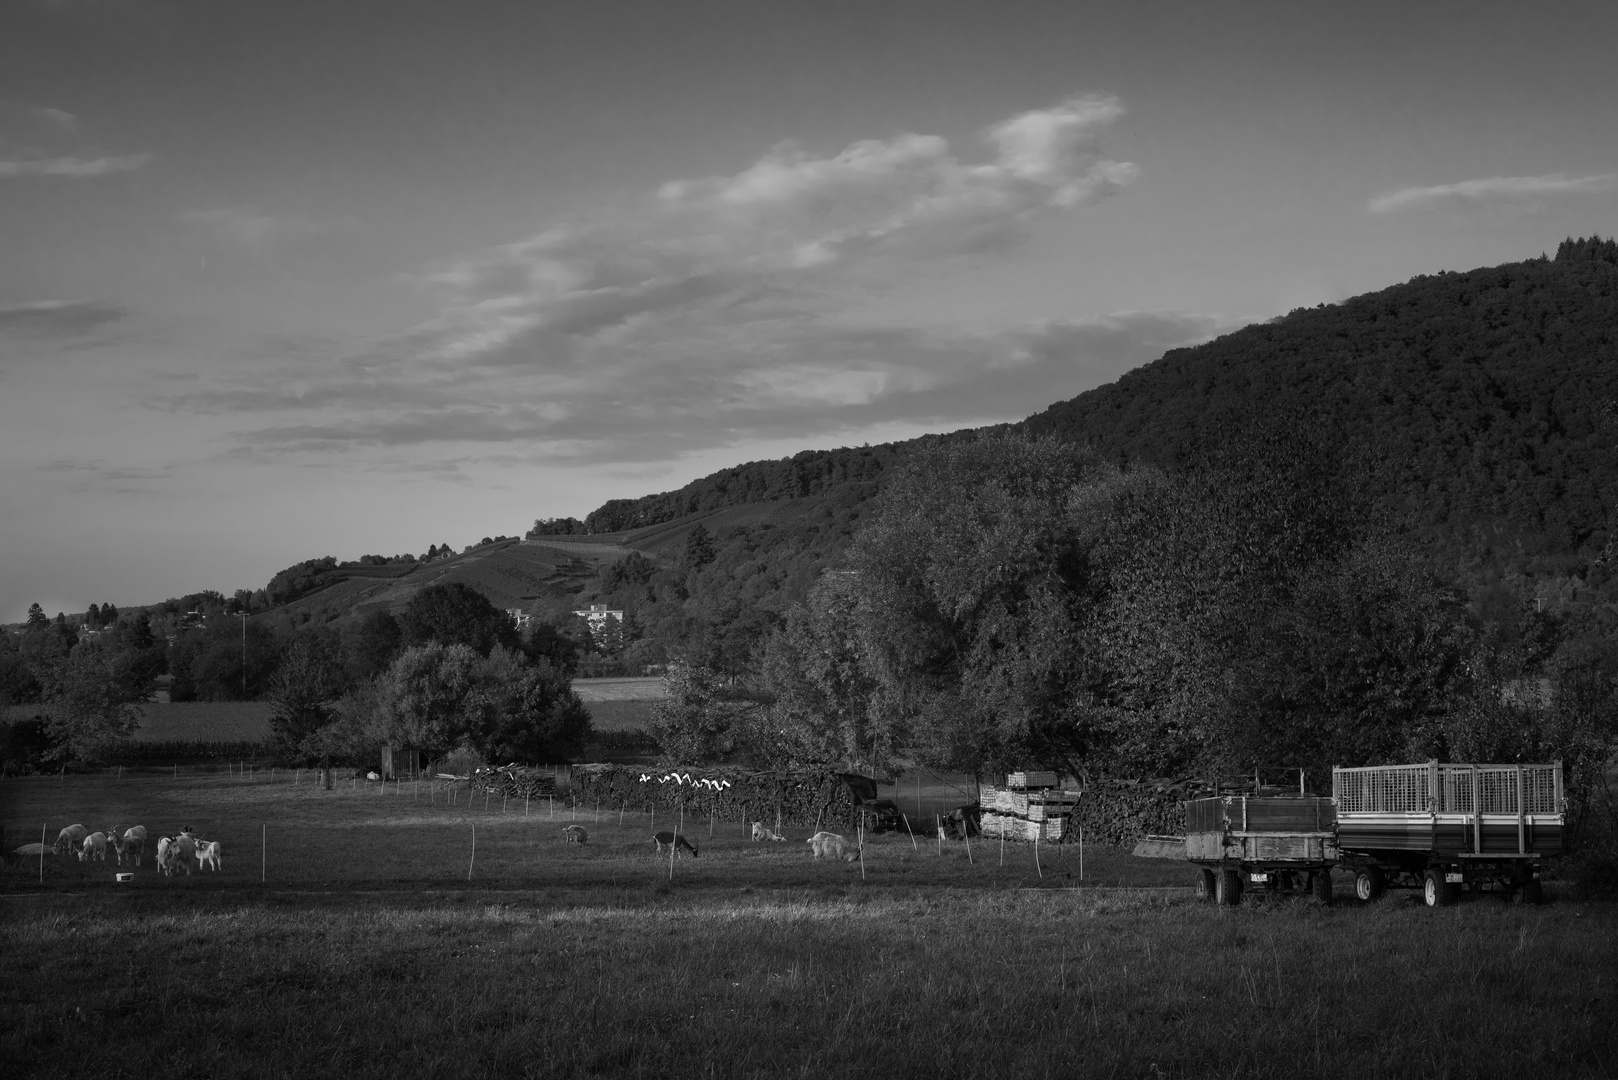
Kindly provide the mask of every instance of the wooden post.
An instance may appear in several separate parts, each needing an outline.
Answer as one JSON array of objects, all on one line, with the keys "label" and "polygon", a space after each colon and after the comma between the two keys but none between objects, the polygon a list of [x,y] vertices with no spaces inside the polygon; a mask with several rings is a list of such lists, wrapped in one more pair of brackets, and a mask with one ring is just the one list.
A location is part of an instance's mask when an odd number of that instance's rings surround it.
[{"label": "wooden post", "polygon": [[969,860],[969,865],[975,865],[970,844],[970,839],[969,826],[963,819],[963,835],[965,840],[967,852]]},{"label": "wooden post", "polygon": [[865,866],[863,856],[863,819],[859,823],[858,842],[858,850],[861,872],[862,882],[866,881]]},{"label": "wooden post", "polygon": [[[671,882],[673,878],[675,853],[677,846],[677,842],[671,840],[670,847],[668,879]],[[679,834],[675,833],[676,841]]]},{"label": "wooden post", "polygon": [[471,856],[469,862],[468,881],[472,881],[473,869],[475,862],[475,824],[472,827],[472,833]]},{"label": "wooden post", "polygon": [[711,805],[710,810],[710,827],[709,831],[710,841],[713,837],[714,833],[714,811]]},{"label": "wooden post", "polygon": [[908,815],[902,815],[906,824],[907,832],[912,840],[913,847],[913,851],[919,851],[919,849],[908,819]]},{"label": "wooden post", "polygon": [[1003,869],[1004,861],[1005,825],[1004,821],[997,821],[1000,841],[999,848],[999,865]]},{"label": "wooden post", "polygon": [[941,818],[935,815],[935,828],[937,835],[938,856],[942,857],[943,830]]},{"label": "wooden post", "polygon": [[1081,823],[1079,830],[1079,878],[1081,882],[1084,878],[1084,840],[1083,827]]},{"label": "wooden post", "polygon": [[40,885],[43,881],[43,857],[48,827],[48,822],[42,824],[41,849],[40,847],[38,874]]},{"label": "wooden post", "polygon": [[1034,836],[1034,853],[1036,865],[1036,870],[1041,881],[1043,876],[1039,855],[1039,839],[1042,823],[1035,823]]}]

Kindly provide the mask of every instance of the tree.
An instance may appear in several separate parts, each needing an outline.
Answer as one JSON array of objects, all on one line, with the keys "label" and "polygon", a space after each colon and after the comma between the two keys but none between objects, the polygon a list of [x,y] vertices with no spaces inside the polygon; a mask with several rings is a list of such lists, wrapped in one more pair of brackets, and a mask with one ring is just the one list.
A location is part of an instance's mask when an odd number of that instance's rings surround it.
[{"label": "tree", "polygon": [[854,763],[874,744],[873,703],[879,687],[862,662],[858,624],[858,578],[844,570],[828,573],[811,591],[805,604],[793,607],[782,626],[769,636],[759,658],[760,675],[773,700],[765,711],[768,727],[749,731],[752,755],[782,759],[778,765],[821,764],[838,761]]},{"label": "tree", "polygon": [[276,672],[270,678],[268,696],[274,707],[270,718],[273,735],[285,750],[296,751],[317,731],[332,722],[334,705],[343,691],[343,676],[329,649],[321,647],[307,636],[299,636],[283,650]]},{"label": "tree", "polygon": [[482,658],[467,644],[446,645],[435,641],[407,648],[376,682],[376,742],[419,751],[434,759],[441,756],[463,739],[483,729],[489,701],[482,675]]},{"label": "tree", "polygon": [[716,556],[715,547],[711,533],[699,522],[692,529],[688,535],[683,558],[684,565],[690,570],[698,570],[714,560]]},{"label": "tree", "polygon": [[567,758],[576,753],[591,733],[591,717],[582,700],[571,690],[567,676],[544,660],[528,664],[521,655],[497,647],[483,663],[481,674],[489,707],[475,711],[482,723],[472,734],[473,743],[488,761],[544,762]]},{"label": "tree", "polygon": [[[581,646],[579,641],[562,627],[546,620],[534,619],[520,642],[522,651],[531,661],[548,663],[552,668],[571,681],[578,668]],[[590,640],[587,624],[576,618],[572,621],[581,626],[587,649]]]},{"label": "tree", "polygon": [[849,557],[861,599],[855,610],[863,662],[878,686],[876,713],[889,741],[905,734],[930,764],[970,771],[1040,762],[1071,766],[1089,750],[1084,628],[1095,605],[1097,585],[1088,550],[1114,476],[1084,451],[1045,440],[995,436],[923,450],[912,457],[884,491],[879,517],[857,536]]},{"label": "tree", "polygon": [[662,759],[669,764],[701,765],[716,762],[735,747],[729,733],[733,720],[740,711],[753,707],[753,703],[734,699],[726,694],[719,675],[710,668],[685,661],[671,662],[663,681],[667,696],[656,704],[648,731],[662,751]]},{"label": "tree", "polygon": [[444,645],[465,645],[484,657],[497,645],[512,650],[520,648],[520,637],[514,620],[505,612],[497,608],[480,592],[459,582],[428,586],[413,597],[399,619],[404,645],[413,646],[434,642]]},{"label": "tree", "polygon": [[358,683],[375,677],[388,668],[403,646],[403,634],[397,619],[385,609],[368,614],[343,634],[342,641],[343,665],[348,678],[352,683]]},{"label": "tree", "polygon": [[26,625],[27,629],[43,628],[49,625],[49,620],[41,606],[36,602],[31,604],[27,612]]},{"label": "tree", "polygon": [[141,715],[136,703],[143,699],[115,655],[96,641],[90,640],[76,646],[67,660],[46,729],[54,744],[51,754],[57,760],[97,761],[120,740],[129,736],[138,728]]}]

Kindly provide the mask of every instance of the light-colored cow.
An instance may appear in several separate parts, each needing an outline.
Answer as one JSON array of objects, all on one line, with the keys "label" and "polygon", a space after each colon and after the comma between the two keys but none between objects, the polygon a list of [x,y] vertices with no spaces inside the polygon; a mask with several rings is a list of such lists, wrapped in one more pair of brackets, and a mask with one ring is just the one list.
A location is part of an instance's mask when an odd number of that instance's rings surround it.
[{"label": "light-colored cow", "polygon": [[755,821],[752,825],[752,838],[754,842],[767,841],[784,841],[785,837],[773,831],[761,822]]},{"label": "light-colored cow", "polygon": [[219,842],[213,841],[195,840],[195,852],[199,870],[211,865],[215,871],[220,871],[222,867],[222,849]]},{"label": "light-colored cow", "polygon": [[812,846],[815,858],[827,857],[852,862],[860,858],[861,849],[859,845],[850,843],[842,835],[822,831],[805,841]]},{"label": "light-colored cow", "polygon": [[583,844],[588,842],[589,836],[584,827],[575,824],[571,824],[562,828],[565,842]]},{"label": "light-colored cow", "polygon": [[132,859],[133,863],[137,867],[141,865],[146,839],[146,831],[144,826],[136,825],[123,832],[120,837],[115,829],[109,829],[109,836],[118,859],[118,863],[121,867],[126,856]]},{"label": "light-colored cow", "polygon": [[54,849],[57,854],[64,855],[71,851],[78,851],[89,831],[83,824],[75,824],[62,829],[54,845]]},{"label": "light-colored cow", "polygon": [[79,861],[84,862],[94,860],[105,862],[105,855],[107,844],[106,834],[100,831],[88,834],[82,842],[81,848],[79,852]]},{"label": "light-colored cow", "polygon": [[671,855],[682,850],[689,853],[692,857],[698,857],[698,848],[687,841],[682,834],[669,831],[658,831],[652,835],[657,853],[662,854],[666,847]]}]

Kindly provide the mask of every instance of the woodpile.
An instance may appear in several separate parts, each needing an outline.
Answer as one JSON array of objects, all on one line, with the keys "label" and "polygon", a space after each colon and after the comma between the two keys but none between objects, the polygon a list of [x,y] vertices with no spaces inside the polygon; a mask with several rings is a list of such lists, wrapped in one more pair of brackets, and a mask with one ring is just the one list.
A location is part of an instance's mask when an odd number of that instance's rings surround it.
[{"label": "woodpile", "polygon": [[473,790],[485,792],[491,795],[534,799],[553,797],[556,793],[555,779],[549,770],[512,764],[502,767],[477,769],[470,779]]},{"label": "woodpile", "polygon": [[846,783],[832,770],[756,772],[730,768],[654,767],[597,763],[571,766],[569,775],[573,796],[581,806],[599,801],[600,807],[644,812],[648,806],[694,818],[712,815],[721,820],[810,828],[856,827],[856,799]]},{"label": "woodpile", "polygon": [[1061,788],[1055,773],[1026,772],[1009,774],[1005,787],[981,784],[982,832],[984,836],[1027,841],[1076,842],[1081,828],[1085,842],[1131,847],[1149,836],[1176,836],[1184,833],[1184,801],[1209,791],[1207,783],[1194,778],[1141,780],[1091,778],[1085,787]]},{"label": "woodpile", "polygon": [[980,785],[980,831],[985,837],[1032,841],[1036,839],[1049,842],[1062,840],[1066,837],[1070,817],[1079,797],[1078,790],[1059,790],[1055,773],[1011,773],[1004,788],[986,784]]}]

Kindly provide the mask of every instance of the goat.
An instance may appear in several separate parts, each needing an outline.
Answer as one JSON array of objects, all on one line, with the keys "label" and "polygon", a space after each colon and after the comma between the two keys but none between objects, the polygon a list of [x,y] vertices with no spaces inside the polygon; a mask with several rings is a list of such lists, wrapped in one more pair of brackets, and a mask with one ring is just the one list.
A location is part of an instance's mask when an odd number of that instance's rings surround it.
[{"label": "goat", "polygon": [[75,824],[62,829],[55,843],[53,850],[58,854],[66,855],[70,850],[77,850],[89,832],[83,824]]},{"label": "goat", "polygon": [[205,866],[210,864],[216,872],[222,870],[222,851],[220,842],[196,840],[195,849],[199,871]]},{"label": "goat", "polygon": [[175,837],[163,837],[157,843],[157,858],[158,866],[166,876],[170,876],[178,869],[183,867],[188,877],[191,873],[191,866],[195,852],[195,839],[186,831]]},{"label": "goat", "polygon": [[93,859],[104,862],[107,843],[106,833],[94,832],[86,836],[82,842],[82,846],[79,852],[79,859],[82,863]]},{"label": "goat", "polygon": [[693,858],[698,856],[698,848],[687,841],[682,834],[669,831],[660,831],[653,834],[653,840],[657,853],[661,854],[666,846],[671,855],[682,849],[689,852]]},{"label": "goat", "polygon": [[142,825],[136,825],[124,831],[121,838],[115,829],[109,829],[109,839],[113,846],[120,866],[122,865],[126,854],[131,857],[135,866],[140,867],[146,839],[146,831]]},{"label": "goat", "polygon": [[754,842],[765,841],[785,841],[784,836],[777,834],[761,822],[755,821],[752,825],[752,838]]},{"label": "goat", "polygon": [[563,827],[562,831],[566,842],[583,844],[587,842],[589,838],[587,831],[581,826],[574,824]]},{"label": "goat", "polygon": [[852,862],[860,858],[861,849],[859,845],[852,844],[839,834],[822,831],[805,841],[812,846],[815,858],[827,857]]}]

